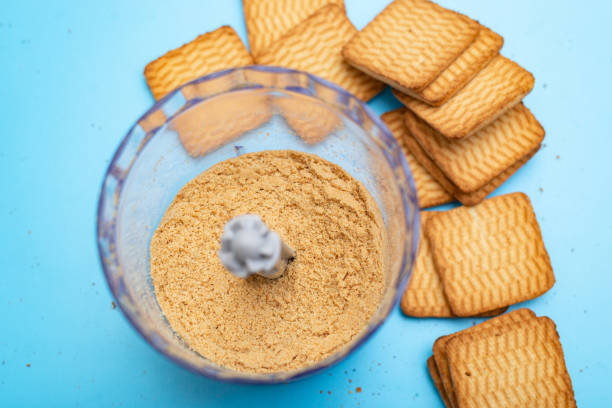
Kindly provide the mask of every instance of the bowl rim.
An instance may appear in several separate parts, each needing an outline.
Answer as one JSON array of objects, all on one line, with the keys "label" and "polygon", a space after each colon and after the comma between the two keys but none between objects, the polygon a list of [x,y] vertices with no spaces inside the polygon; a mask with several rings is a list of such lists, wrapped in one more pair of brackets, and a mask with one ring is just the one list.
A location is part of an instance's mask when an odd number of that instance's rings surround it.
[{"label": "bowl rim", "polygon": [[[108,286],[117,305],[134,330],[156,351],[179,366],[199,375],[224,382],[248,384],[275,384],[288,382],[314,375],[342,361],[367,341],[387,319],[399,301],[407,285],[412,272],[419,242],[420,218],[420,209],[417,198],[415,181],[402,149],[382,119],[364,102],[346,90],[329,81],[307,72],[283,67],[252,65],[222,70],[201,77],[180,86],[157,101],[139,117],[126,133],[113,154],[102,179],[96,212],[96,239],[98,258]],[[369,324],[366,330],[356,342],[339,354],[333,354],[314,366],[303,369],[282,378],[273,377],[274,374],[256,374],[248,373],[248,377],[241,377],[242,372],[236,371],[234,377],[219,376],[216,371],[195,365],[175,355],[168,353],[152,338],[148,336],[135,315],[122,301],[118,285],[114,284],[110,268],[105,261],[107,254],[102,242],[103,234],[101,221],[104,217],[106,181],[112,176],[117,163],[141,121],[153,113],[163,109],[185,87],[233,74],[234,72],[251,70],[272,73],[302,75],[314,83],[325,86],[349,101],[358,105],[373,124],[380,130],[387,148],[393,151],[398,151],[397,159],[390,158],[387,154],[383,155],[391,166],[399,167],[407,181],[408,192],[399,184],[405,214],[409,215],[409,207],[407,202],[411,201],[414,214],[412,224],[407,215],[404,223],[412,225],[412,249],[404,246],[400,271],[400,278],[396,283],[396,292],[388,309],[375,324]],[[327,101],[322,100],[315,95],[293,88],[277,88],[265,85],[257,89],[276,89],[298,93],[319,99],[324,103],[330,105]],[[119,180],[116,187],[119,192],[115,198],[113,220],[119,205],[123,184],[131,168],[131,164],[125,177]],[[147,136],[143,140],[138,151],[142,149],[152,137]],[[171,120],[175,115],[168,115],[164,124]],[[113,233],[111,242],[116,242],[116,233]]]}]

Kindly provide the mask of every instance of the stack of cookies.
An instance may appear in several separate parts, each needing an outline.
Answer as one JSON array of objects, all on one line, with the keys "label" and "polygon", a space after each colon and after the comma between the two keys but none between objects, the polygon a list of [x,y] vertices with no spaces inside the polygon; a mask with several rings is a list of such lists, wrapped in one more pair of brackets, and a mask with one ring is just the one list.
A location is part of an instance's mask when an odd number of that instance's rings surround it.
[{"label": "stack of cookies", "polygon": [[459,332],[438,338],[433,345],[433,356],[428,359],[427,366],[436,387],[446,407],[450,408],[547,407],[576,407],[572,383],[566,367],[563,351],[554,322],[546,317],[537,317],[530,309],[519,309]]},{"label": "stack of cookies", "polygon": [[405,314],[417,317],[462,317],[500,314],[510,305],[537,297],[550,289],[555,281],[551,263],[543,242],[539,226],[528,197],[522,193],[513,193],[488,199],[473,207],[460,207],[444,212],[422,212],[422,227],[420,244],[410,282],[402,298],[401,307]]},{"label": "stack of cookies", "polygon": [[[343,47],[343,57],[353,66],[392,86],[397,97],[408,109],[392,113],[404,115],[404,126],[396,129],[396,137],[403,140],[406,149],[432,177],[439,185],[436,189],[442,189],[466,205],[475,205],[501,184],[538,151],[545,131],[521,100],[533,89],[534,79],[530,73],[511,60],[498,54],[504,42],[501,36],[474,20],[426,0],[395,0]],[[422,208],[439,204],[426,198],[421,204]]]}]

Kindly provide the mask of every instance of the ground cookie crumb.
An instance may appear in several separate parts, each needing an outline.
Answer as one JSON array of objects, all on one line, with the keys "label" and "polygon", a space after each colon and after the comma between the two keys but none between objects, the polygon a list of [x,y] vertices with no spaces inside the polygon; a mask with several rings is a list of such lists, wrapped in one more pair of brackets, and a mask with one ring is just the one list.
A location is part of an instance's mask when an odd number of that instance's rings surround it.
[{"label": "ground cookie crumb", "polygon": [[[383,294],[385,230],[378,206],[365,187],[339,167],[314,155],[291,151],[264,151],[244,155],[217,164],[185,185],[168,208],[152,239],[150,249],[150,269],[157,299],[171,326],[191,348],[216,364],[240,371],[261,373],[296,370],[320,361],[342,347],[365,327],[377,309]],[[257,214],[298,254],[282,277],[271,281],[256,275],[245,279],[235,277],[223,267],[217,255],[224,224],[235,216],[248,213]]]}]

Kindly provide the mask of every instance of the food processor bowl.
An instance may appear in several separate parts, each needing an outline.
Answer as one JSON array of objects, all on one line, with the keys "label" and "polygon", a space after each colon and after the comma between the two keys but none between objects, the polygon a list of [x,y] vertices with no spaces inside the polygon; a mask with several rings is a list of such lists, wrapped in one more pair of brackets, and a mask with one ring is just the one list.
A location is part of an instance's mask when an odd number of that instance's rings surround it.
[{"label": "food processor bowl", "polygon": [[[384,321],[399,299],[409,278],[416,253],[419,225],[419,210],[414,183],[401,148],[380,119],[360,100],[332,83],[307,73],[278,67],[253,66],[227,70],[209,75],[184,85],[159,101],[134,124],[117,149],[104,177],[98,204],[97,239],[101,263],[110,288],[119,306],[131,324],[154,348],[178,364],[200,374],[222,380],[253,383],[275,383],[293,380],[315,373],[341,360],[366,340]],[[149,247],[151,238],[164,213],[181,187],[214,164],[243,154],[264,150],[295,150],[317,155],[340,166],[366,186],[380,208],[387,232],[385,286],[381,303],[369,322],[348,344],[318,363],[295,371],[260,374],[240,372],[216,365],[194,351],[172,330],[157,303],[149,271]]]}]

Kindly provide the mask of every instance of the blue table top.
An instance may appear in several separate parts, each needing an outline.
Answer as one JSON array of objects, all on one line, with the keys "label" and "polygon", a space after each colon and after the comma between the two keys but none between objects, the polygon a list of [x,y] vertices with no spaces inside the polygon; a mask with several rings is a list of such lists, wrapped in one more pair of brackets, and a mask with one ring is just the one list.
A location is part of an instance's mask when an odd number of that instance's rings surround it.
[{"label": "blue table top", "polygon": [[[207,31],[228,23],[246,40],[240,0],[218,2],[197,0],[165,2],[108,0],[103,2],[25,1],[4,3],[0,12],[0,73],[2,78],[0,172],[3,197],[0,201],[0,263],[3,267],[0,284],[0,406],[126,406],[264,406],[269,407],[442,406],[424,366],[435,338],[472,325],[476,319],[443,320],[406,318],[396,309],[372,339],[343,362],[321,374],[291,384],[272,386],[233,385],[202,378],[174,365],[146,344],[111,305],[112,299],[101,272],[95,245],[95,208],[102,176],[116,147],[132,123],[153,103],[142,74],[145,63]],[[503,52],[535,74],[536,86],[525,101],[548,131],[542,150],[495,194],[521,190],[531,196],[558,281],[552,290],[537,299],[521,304],[556,320],[579,406],[612,406],[608,382],[612,374],[610,312],[612,228],[610,169],[607,164],[612,150],[612,115],[609,98],[612,93],[612,54],[610,50],[612,6],[603,0],[589,7],[567,0],[498,2],[442,0],[443,5],[460,10],[505,36]],[[387,2],[346,0],[348,14],[358,28],[363,27]],[[378,114],[399,106],[388,90],[370,103]]]}]

